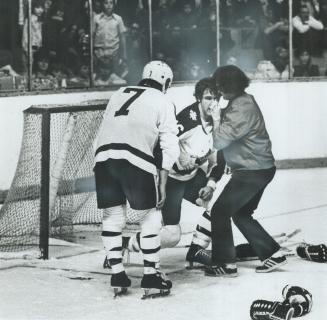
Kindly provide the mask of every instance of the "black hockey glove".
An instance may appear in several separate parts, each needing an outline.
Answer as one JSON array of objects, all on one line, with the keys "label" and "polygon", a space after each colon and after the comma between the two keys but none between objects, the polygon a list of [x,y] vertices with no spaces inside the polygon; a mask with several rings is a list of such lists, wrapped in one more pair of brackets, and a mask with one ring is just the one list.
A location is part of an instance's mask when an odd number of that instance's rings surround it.
[{"label": "black hockey glove", "polygon": [[284,304],[280,302],[274,301],[276,302],[264,300],[255,300],[252,304],[250,310],[250,315],[252,320],[289,320],[293,317],[294,310],[292,306],[288,304]]},{"label": "black hockey glove", "polygon": [[294,308],[294,317],[299,317],[304,315],[310,312],[311,310],[313,301],[312,300],[312,296],[310,292],[303,288],[298,286],[292,286],[288,285],[283,288],[282,293],[284,300],[283,304],[288,305]]},{"label": "black hockey glove", "polygon": [[326,262],[327,260],[327,248],[325,244],[315,245],[314,245],[303,243],[296,248],[297,255],[302,258],[316,262]]}]

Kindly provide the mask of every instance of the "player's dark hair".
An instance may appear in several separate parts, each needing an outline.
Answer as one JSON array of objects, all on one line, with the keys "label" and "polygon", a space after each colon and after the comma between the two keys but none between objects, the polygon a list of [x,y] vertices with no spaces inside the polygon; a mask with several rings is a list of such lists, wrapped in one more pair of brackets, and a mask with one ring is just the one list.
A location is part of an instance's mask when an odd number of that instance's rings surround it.
[{"label": "player's dark hair", "polygon": [[250,80],[242,70],[236,66],[231,65],[222,66],[217,68],[212,77],[212,78],[215,83],[217,91],[221,90],[225,92],[230,93],[241,94],[245,88],[249,86]]},{"label": "player's dark hair", "polygon": [[197,100],[201,100],[203,96],[204,91],[207,89],[208,89],[214,94],[216,93],[215,82],[209,77],[205,77],[207,78],[203,78],[198,81],[195,86],[195,90],[194,95]]}]

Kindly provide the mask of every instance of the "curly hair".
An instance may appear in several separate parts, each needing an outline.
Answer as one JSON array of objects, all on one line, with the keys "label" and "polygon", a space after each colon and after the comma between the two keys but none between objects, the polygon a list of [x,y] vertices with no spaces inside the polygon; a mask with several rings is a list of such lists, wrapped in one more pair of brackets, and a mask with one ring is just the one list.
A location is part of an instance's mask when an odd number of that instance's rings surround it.
[{"label": "curly hair", "polygon": [[214,94],[216,94],[216,90],[215,83],[212,78],[208,77],[204,78],[203,78],[198,81],[195,86],[195,90],[194,95],[197,100],[201,100],[203,96],[204,91],[207,89],[208,89]]},{"label": "curly hair", "polygon": [[215,83],[217,91],[221,90],[228,93],[234,93],[239,94],[243,92],[245,88],[249,86],[250,80],[242,70],[236,66],[232,65],[222,66],[217,68],[212,77],[212,79]]}]

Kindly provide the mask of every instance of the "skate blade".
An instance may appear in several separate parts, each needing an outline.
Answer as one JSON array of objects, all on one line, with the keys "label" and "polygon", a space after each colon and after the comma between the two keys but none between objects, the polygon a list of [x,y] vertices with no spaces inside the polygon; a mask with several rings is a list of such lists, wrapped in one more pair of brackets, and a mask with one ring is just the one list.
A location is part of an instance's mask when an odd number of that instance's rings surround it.
[{"label": "skate blade", "polygon": [[126,287],[116,287],[112,288],[114,289],[114,298],[120,297],[126,295],[128,292],[128,288]]},{"label": "skate blade", "polygon": [[157,292],[150,293],[150,289],[144,289],[144,295],[140,298],[143,300],[150,299],[154,299],[156,298],[168,296],[170,293],[170,289],[161,289],[159,290],[161,291]]}]

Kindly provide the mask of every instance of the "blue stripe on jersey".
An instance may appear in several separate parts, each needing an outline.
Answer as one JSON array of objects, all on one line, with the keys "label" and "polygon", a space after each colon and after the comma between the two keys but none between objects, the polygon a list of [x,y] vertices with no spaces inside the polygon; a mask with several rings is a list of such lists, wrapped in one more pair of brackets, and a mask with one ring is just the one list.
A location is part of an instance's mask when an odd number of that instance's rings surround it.
[{"label": "blue stripe on jersey", "polygon": [[124,150],[128,151],[138,157],[141,158],[146,161],[155,165],[155,158],[125,143],[109,143],[111,144],[107,144],[103,145],[96,150],[95,155],[103,151],[112,150]]}]

